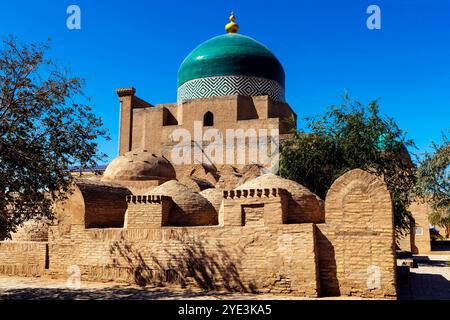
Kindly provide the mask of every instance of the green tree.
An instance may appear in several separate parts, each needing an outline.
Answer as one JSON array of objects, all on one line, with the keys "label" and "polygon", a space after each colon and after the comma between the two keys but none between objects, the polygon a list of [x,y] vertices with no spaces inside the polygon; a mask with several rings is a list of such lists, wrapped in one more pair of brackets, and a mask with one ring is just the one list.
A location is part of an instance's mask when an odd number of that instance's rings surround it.
[{"label": "green tree", "polygon": [[405,139],[405,135],[392,118],[380,116],[378,101],[372,101],[366,106],[345,96],[342,103],[338,106],[331,106],[325,114],[305,119],[308,131],[300,130],[295,131],[292,138],[284,142],[281,147],[280,164],[280,175],[289,179],[299,182],[324,199],[328,190],[336,179],[347,171],[358,168],[377,174],[384,180],[392,196],[397,231],[401,232],[408,230],[410,214],[407,209],[410,203],[410,191],[416,182],[415,168],[405,147],[414,146],[413,141]]},{"label": "green tree", "polygon": [[420,164],[418,170],[418,181],[416,187],[416,193],[431,206],[432,210],[429,217],[430,222],[435,225],[444,229],[446,238],[450,238],[450,140],[443,133],[443,141],[441,145],[433,143],[433,152],[426,152]]},{"label": "green tree", "polygon": [[97,137],[108,138],[108,134],[102,127],[102,120],[95,116],[82,92],[83,79],[69,76],[44,55],[49,48],[48,44],[31,45],[22,45],[13,37],[4,38],[0,51],[0,239],[6,238],[23,222],[37,216],[52,218],[51,206],[54,199],[64,197],[64,193],[70,189],[72,178],[68,170],[69,166],[76,164],[83,166],[94,166],[104,155],[98,152]]}]

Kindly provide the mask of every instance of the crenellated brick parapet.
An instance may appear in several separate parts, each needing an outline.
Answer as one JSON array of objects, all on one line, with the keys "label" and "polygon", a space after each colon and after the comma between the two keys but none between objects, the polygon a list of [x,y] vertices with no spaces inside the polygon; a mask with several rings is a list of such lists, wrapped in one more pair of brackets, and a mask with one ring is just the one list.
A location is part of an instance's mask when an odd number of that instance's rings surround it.
[{"label": "crenellated brick parapet", "polygon": [[171,197],[162,195],[131,195],[126,197],[127,203],[139,203],[143,204],[148,203],[148,204],[157,203],[161,203],[164,201],[171,200]]},{"label": "crenellated brick parapet", "polygon": [[171,197],[160,195],[134,195],[126,197],[128,208],[125,219],[125,228],[131,229],[140,228],[155,228],[167,225],[170,211],[173,202]]},{"label": "crenellated brick parapet", "polygon": [[275,224],[281,224],[285,223],[287,214],[287,199],[289,192],[281,188],[250,188],[252,189],[226,190],[223,193],[223,209],[219,214],[219,223],[224,226],[249,226],[253,225],[260,226]]},{"label": "crenellated brick parapet", "polygon": [[266,188],[262,189],[254,189],[232,190],[224,190],[223,195],[224,199],[232,199],[247,198],[260,197],[258,198],[267,197],[265,198],[272,197],[277,197],[284,196],[289,194],[285,189],[277,188]]}]

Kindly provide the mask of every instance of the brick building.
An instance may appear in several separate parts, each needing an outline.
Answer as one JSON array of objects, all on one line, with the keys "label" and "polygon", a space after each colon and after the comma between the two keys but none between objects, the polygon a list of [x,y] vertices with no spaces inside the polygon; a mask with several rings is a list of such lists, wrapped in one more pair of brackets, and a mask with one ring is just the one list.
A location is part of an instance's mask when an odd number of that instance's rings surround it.
[{"label": "brick building", "polygon": [[[238,28],[232,15],[226,33],[206,41],[191,52],[181,65],[178,76],[178,102],[173,104],[153,105],[137,97],[135,88],[117,89],[121,107],[119,156],[109,164],[101,178],[76,181],[67,200],[55,204],[56,220],[41,239],[22,237],[16,241],[0,242],[0,273],[34,276],[48,274],[57,277],[67,277],[68,270],[80,269],[81,279],[137,282],[141,284],[196,286],[206,290],[220,290],[254,292],[274,292],[314,297],[321,296],[354,295],[363,297],[396,298],[395,245],[391,196],[382,181],[363,170],[353,170],[338,178],[328,192],[326,199],[321,199],[302,185],[269,173],[275,164],[273,153],[262,154],[259,149],[270,150],[296,126],[296,116],[285,100],[284,70],[276,57],[264,46],[252,38],[237,33]],[[232,130],[234,144],[224,144],[217,139],[205,139],[206,132],[213,132],[213,137],[226,137],[227,130]],[[248,137],[239,145],[236,132],[252,133],[256,132],[257,140]],[[226,154],[223,162],[217,156],[221,149]],[[184,152],[184,162],[173,156]],[[190,138],[176,140],[184,134]]]}]

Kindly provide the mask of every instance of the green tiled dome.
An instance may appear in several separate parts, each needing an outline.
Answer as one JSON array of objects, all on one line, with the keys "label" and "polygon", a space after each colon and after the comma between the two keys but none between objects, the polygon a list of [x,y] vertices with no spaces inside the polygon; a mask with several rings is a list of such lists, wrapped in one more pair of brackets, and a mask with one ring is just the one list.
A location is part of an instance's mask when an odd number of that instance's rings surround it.
[{"label": "green tiled dome", "polygon": [[178,87],[191,80],[211,77],[234,76],[243,76],[267,79],[275,81],[284,88],[285,82],[285,73],[278,59],[263,45],[257,41],[247,36],[235,33],[230,33],[217,36],[201,44],[190,53],[185,59],[181,65],[178,72]]}]

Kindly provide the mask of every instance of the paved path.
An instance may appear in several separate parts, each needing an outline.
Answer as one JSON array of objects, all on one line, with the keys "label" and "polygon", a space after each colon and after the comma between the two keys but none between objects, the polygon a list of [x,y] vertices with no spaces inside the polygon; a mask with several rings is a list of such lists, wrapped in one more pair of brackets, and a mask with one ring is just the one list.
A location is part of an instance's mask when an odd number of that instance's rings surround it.
[{"label": "paved path", "polygon": [[411,271],[409,284],[405,285],[399,285],[399,299],[406,300],[450,300],[450,255],[431,254],[427,256],[415,256],[414,258],[418,263],[418,268],[411,268],[410,271]]}]

